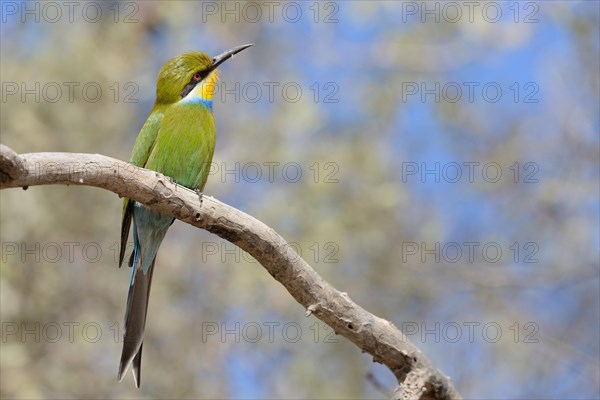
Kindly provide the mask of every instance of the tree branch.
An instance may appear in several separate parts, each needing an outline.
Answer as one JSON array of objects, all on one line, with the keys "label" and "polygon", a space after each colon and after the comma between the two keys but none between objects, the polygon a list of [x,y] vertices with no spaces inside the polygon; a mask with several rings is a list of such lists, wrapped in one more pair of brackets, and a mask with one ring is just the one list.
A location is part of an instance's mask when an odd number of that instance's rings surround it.
[{"label": "tree branch", "polygon": [[348,295],[335,289],[296,253],[278,233],[258,220],[209,196],[204,196],[200,203],[195,192],[174,183],[168,178],[154,171],[147,170],[103,155],[67,153],[31,153],[18,155],[7,146],[0,145],[0,189],[55,184],[94,186],[140,202],[163,214],[172,216],[188,224],[207,230],[236,245],[251,255],[307,310],[306,315],[312,314],[373,357],[373,361],[386,365],[397,378],[399,385],[394,392],[393,399],[456,399],[461,397],[448,378],[432,366],[429,360],[389,321],[380,318],[366,311],[351,300]]}]

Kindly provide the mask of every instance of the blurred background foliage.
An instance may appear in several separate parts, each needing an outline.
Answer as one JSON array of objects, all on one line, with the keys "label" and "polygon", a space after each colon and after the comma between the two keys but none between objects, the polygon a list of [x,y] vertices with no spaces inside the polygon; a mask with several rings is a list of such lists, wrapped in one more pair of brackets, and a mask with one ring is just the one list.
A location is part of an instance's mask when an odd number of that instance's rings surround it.
[{"label": "blurred background foliage", "polygon": [[[57,3],[60,16],[45,2],[3,2],[1,36],[1,142],[20,152],[50,151],[99,153],[125,160],[153,103],[157,71],[163,62],[184,51],[200,49],[211,54],[248,42],[256,45],[223,65],[214,107],[219,132],[214,169],[205,192],[254,216],[284,235],[328,281],[370,311],[413,333],[409,336],[467,398],[594,398],[600,391],[599,341],[599,3],[595,1],[477,2],[472,10],[459,1],[460,17],[444,2],[195,2],[83,3]],[[217,237],[177,222],[173,225],[159,253],[146,333],[141,390],[135,390],[130,374],[122,385],[116,381],[129,270],[116,268],[121,202],[114,194],[93,188],[52,186],[0,191],[2,250],[0,290],[2,330],[0,395],[4,398],[375,398],[385,397],[367,377],[370,372],[383,387],[394,388],[393,375],[304,311],[253,259]],[[489,162],[503,173],[496,183],[494,168],[484,178],[481,168]],[[485,243],[503,252],[497,261],[493,251],[481,254]],[[479,163],[471,180],[465,163]],[[462,167],[460,179],[453,183],[456,164]],[[470,242],[478,244],[471,259],[468,248]],[[493,87],[503,90],[496,102]],[[456,102],[456,86],[463,90]]]}]

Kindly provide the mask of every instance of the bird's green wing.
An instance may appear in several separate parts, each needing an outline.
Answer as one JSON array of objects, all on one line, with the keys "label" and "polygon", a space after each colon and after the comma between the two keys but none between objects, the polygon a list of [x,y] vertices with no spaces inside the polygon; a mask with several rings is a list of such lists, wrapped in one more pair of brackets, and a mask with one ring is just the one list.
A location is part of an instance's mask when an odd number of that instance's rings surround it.
[{"label": "bird's green wing", "polygon": [[[130,163],[140,167],[144,167],[155,144],[163,117],[163,112],[155,108],[146,121],[136,139],[130,158]],[[122,216],[121,238],[119,262],[119,267],[122,265],[131,224],[133,203],[130,199],[124,197]]]},{"label": "bird's green wing", "polygon": [[156,171],[174,180],[178,184],[191,189],[203,190],[210,168],[215,146],[216,136],[216,128],[213,115],[207,107],[196,105],[174,105],[165,110],[163,120],[154,146],[147,160],[145,168]]}]

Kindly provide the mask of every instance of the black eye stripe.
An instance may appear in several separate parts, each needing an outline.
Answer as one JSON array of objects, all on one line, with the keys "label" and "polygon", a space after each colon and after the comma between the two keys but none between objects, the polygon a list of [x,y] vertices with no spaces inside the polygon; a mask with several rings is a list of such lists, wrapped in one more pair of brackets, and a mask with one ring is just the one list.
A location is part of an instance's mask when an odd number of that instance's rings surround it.
[{"label": "black eye stripe", "polygon": [[[204,80],[209,73],[211,71],[196,71],[192,76],[190,80],[183,89],[181,93],[181,97],[183,98],[187,96],[194,88],[195,86]],[[194,77],[198,72],[201,75],[199,80],[194,79]]]},{"label": "black eye stripe", "polygon": [[[205,70],[203,71],[196,71],[192,76],[190,82],[192,81],[198,81],[196,82],[203,80],[207,77],[210,72],[211,71]],[[197,74],[200,74],[200,80],[196,80],[195,78]]]},{"label": "black eye stripe", "polygon": [[192,79],[183,89],[181,93],[181,97],[183,98],[187,96],[194,88],[200,81],[195,81]]}]

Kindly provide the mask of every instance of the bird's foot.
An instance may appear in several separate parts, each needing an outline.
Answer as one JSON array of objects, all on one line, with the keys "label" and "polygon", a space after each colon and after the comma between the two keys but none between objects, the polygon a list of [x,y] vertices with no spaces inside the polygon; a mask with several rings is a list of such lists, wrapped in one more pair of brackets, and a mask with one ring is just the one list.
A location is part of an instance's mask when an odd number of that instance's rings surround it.
[{"label": "bird's foot", "polygon": [[[199,206],[200,208],[202,207],[203,199],[203,194],[201,190],[197,188],[193,191],[197,194],[199,202]],[[198,211],[195,215],[196,221],[198,221],[201,219],[201,215]]]},{"label": "bird's foot", "polygon": [[197,194],[199,201],[201,207],[203,200],[203,194],[201,190],[197,188],[193,190]]}]

